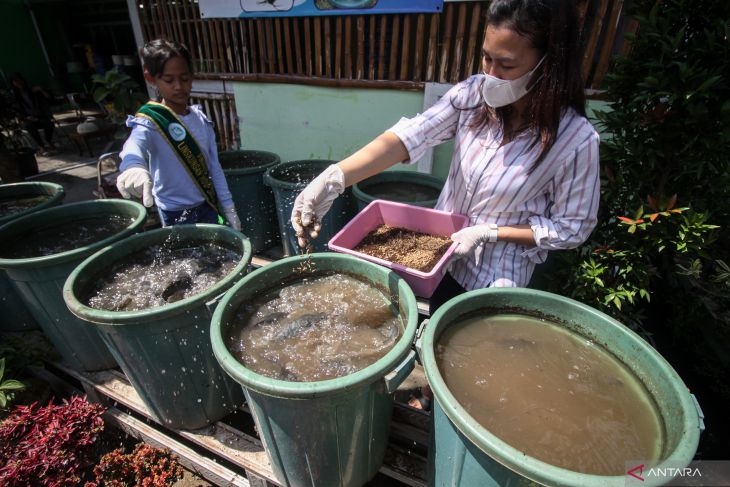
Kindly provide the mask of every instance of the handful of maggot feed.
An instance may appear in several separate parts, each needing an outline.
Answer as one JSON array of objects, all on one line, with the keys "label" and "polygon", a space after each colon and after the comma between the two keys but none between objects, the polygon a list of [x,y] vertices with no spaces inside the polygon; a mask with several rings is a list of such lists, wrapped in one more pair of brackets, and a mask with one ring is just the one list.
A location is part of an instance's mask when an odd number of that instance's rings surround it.
[{"label": "handful of maggot feed", "polygon": [[[316,239],[318,236],[320,228],[321,228],[317,219],[316,216],[312,218],[311,224],[306,227],[302,224],[301,216],[297,216],[295,220],[297,224],[302,230],[297,232],[297,237],[298,245],[302,248],[306,248],[309,244],[309,239]],[[310,234],[307,236],[307,229],[310,229],[308,233]]]}]

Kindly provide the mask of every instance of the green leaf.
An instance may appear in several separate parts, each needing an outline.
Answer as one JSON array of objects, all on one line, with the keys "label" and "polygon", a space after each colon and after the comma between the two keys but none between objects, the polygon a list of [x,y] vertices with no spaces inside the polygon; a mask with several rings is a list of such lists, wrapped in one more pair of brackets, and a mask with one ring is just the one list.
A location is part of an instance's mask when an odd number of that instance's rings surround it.
[{"label": "green leaf", "polygon": [[6,391],[17,390],[22,390],[26,388],[25,384],[17,380],[11,379],[13,380],[8,380],[0,384],[0,390]]},{"label": "green leaf", "polygon": [[5,358],[3,357],[1,358],[0,359],[0,380],[1,382],[4,375],[5,365]]},{"label": "green leaf", "polygon": [[0,392],[0,408],[5,408],[7,405],[7,397],[5,393],[1,391]]},{"label": "green leaf", "polygon": [[621,310],[621,300],[617,297],[616,296],[613,300],[614,305],[620,310]]}]

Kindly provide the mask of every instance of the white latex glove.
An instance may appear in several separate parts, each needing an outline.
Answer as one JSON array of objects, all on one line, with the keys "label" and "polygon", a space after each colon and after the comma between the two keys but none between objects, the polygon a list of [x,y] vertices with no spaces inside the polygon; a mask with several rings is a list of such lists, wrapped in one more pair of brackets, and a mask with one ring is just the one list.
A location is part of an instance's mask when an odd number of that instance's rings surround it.
[{"label": "white latex glove", "polygon": [[231,206],[223,210],[224,216],[228,223],[230,227],[237,231],[241,231],[241,222],[238,215],[235,207]]},{"label": "white latex glove", "polygon": [[116,186],[120,193],[125,199],[129,199],[133,196],[137,198],[141,198],[144,206],[149,207],[153,206],[154,202],[152,194],[152,189],[153,183],[150,174],[146,169],[139,167],[132,167],[122,172],[118,177],[116,181]]},{"label": "white latex glove", "polygon": [[338,165],[334,164],[328,167],[321,173],[299,194],[295,200],[291,217],[291,223],[298,237],[298,244],[302,247],[306,246],[306,238],[305,230],[309,233],[309,237],[316,238],[321,228],[321,221],[331,207],[336,197],[345,191],[345,177]]},{"label": "white latex glove", "polygon": [[474,253],[477,247],[486,242],[493,243],[497,241],[498,229],[497,224],[489,224],[477,225],[464,228],[452,234],[451,237],[452,241],[459,244],[454,250],[454,256],[457,258],[464,258]]}]

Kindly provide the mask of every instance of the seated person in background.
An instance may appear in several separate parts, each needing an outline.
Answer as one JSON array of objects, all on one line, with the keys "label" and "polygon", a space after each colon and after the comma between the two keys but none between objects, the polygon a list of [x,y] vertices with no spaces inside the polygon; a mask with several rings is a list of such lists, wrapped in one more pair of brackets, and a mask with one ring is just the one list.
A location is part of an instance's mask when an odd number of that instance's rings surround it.
[{"label": "seated person in background", "polygon": [[157,88],[161,103],[151,101],[141,107],[136,115],[128,117],[127,124],[133,129],[120,154],[122,161],[116,186],[124,198],[139,197],[147,207],[157,204],[163,226],[190,223],[224,223],[221,213],[233,229],[240,230],[241,224],[218,158],[213,125],[198,105],[188,106],[193,80],[191,57],[186,47],[176,42],[159,39],[147,43],[142,49],[145,79]]},{"label": "seated person in background", "polygon": [[[39,86],[30,87],[22,75],[16,72],[10,76],[11,88],[16,102],[16,106],[23,128],[28,131],[40,150],[40,155],[48,155],[50,150],[55,152],[56,148],[52,141],[54,127],[52,113],[50,107],[51,96]],[[43,130],[45,140],[41,138],[40,129]]]}]

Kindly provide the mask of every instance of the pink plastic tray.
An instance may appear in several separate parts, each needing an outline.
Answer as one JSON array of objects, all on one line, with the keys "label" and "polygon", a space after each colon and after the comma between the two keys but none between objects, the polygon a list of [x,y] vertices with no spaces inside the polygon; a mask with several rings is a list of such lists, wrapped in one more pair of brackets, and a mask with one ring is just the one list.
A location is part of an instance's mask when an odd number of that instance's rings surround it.
[{"label": "pink plastic tray", "polygon": [[329,241],[328,245],[331,250],[348,254],[388,267],[405,279],[416,295],[427,298],[431,296],[446,272],[447,263],[457,244],[452,244],[431,271],[427,273],[423,272],[352,250],[372,231],[384,224],[433,235],[448,236],[467,225],[468,218],[463,215],[382,200],[374,200],[358,214]]}]

